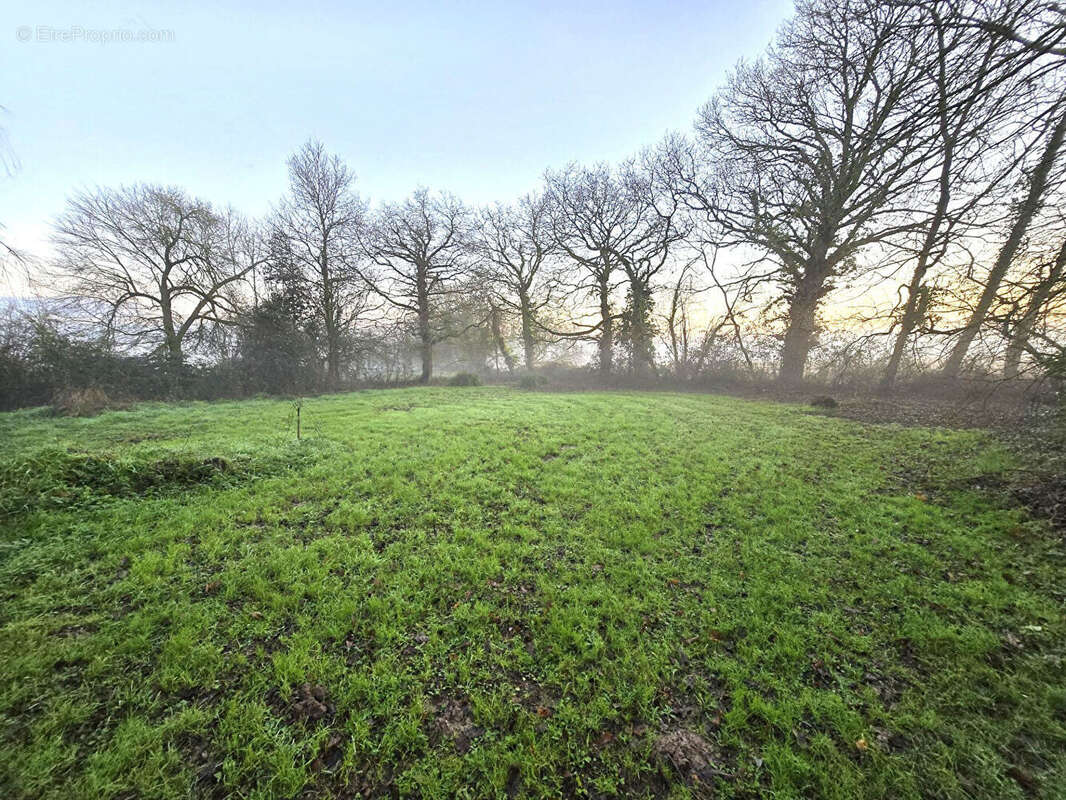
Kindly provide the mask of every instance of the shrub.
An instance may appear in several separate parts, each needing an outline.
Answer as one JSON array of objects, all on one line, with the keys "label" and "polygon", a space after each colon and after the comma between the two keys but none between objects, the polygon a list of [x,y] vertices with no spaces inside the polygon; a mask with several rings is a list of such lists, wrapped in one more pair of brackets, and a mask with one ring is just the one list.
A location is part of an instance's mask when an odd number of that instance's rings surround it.
[{"label": "shrub", "polygon": [[54,413],[59,416],[82,417],[94,416],[108,409],[125,408],[126,404],[117,402],[102,389],[94,387],[65,390],[60,392],[54,397],[52,405]]},{"label": "shrub", "polygon": [[480,386],[482,382],[478,375],[470,372],[460,372],[450,378],[448,382],[449,386],[465,387],[466,386]]}]

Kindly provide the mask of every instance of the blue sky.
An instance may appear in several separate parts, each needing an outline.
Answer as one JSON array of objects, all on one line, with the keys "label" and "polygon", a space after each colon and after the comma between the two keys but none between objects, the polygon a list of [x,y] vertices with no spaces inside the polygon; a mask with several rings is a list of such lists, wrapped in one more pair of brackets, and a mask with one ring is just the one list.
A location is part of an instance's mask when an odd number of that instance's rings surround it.
[{"label": "blue sky", "polygon": [[[74,189],[145,181],[180,185],[197,195],[256,215],[266,213],[285,189],[285,158],[311,135],[320,139],[355,169],[361,194],[375,200],[397,200],[419,184],[449,190],[474,203],[509,199],[533,187],[544,168],[576,160],[619,159],[675,129],[689,130],[695,112],[739,58],[758,56],[792,8],[788,0],[564,3],[160,3],[88,2],[39,2],[5,10],[0,37],[0,104],[6,108],[3,122],[19,166],[14,175],[0,180],[0,218],[14,242],[42,253],[49,224]],[[95,30],[172,30],[174,41],[101,43]],[[81,28],[81,41],[40,41],[39,25],[63,32]]]}]

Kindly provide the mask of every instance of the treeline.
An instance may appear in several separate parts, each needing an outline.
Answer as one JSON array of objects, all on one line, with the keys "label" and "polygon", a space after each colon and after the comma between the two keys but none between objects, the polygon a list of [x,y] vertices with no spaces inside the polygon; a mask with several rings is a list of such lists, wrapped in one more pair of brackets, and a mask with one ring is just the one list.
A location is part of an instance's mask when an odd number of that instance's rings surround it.
[{"label": "treeline", "polygon": [[309,392],[369,382],[430,381],[444,358],[445,368],[514,374],[554,362],[585,365],[598,376],[668,377],[688,381],[724,372],[796,384],[806,379],[867,381],[887,390],[915,376],[1063,377],[1066,360],[1066,221],[1062,212],[1066,109],[1066,10],[1036,0],[804,0],[759,60],[740,64],[699,112],[692,136],[674,134],[620,164],[571,165],[547,171],[540,186],[514,202],[474,209],[450,194],[418,189],[406,201],[371,206],[360,197],[351,168],[317,142],[308,142],[289,161],[289,188],[268,218],[254,221],[172,187],[142,185],[78,193],[54,225],[53,259],[35,271],[47,290],[40,305],[8,314],[1,356],[7,407],[41,401],[51,390],[128,373],[124,388],[137,396]]}]

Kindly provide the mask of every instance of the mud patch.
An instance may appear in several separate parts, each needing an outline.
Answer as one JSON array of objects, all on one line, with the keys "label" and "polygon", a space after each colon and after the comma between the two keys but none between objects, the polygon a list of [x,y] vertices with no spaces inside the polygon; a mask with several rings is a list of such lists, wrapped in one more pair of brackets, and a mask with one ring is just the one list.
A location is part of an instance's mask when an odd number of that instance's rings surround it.
[{"label": "mud patch", "polygon": [[675,729],[659,734],[652,743],[652,753],[659,762],[670,767],[689,782],[696,784],[712,784],[715,777],[728,777],[727,773],[720,767],[721,759],[717,748],[696,733],[683,729]]},{"label": "mud patch", "polygon": [[223,798],[227,796],[222,783],[223,762],[208,739],[197,735],[183,734],[176,742],[177,747],[192,774],[192,796],[204,798]]},{"label": "mud patch", "polygon": [[99,630],[99,624],[92,622],[66,625],[52,632],[52,635],[59,638],[74,638],[94,633]]},{"label": "mud patch", "polygon": [[431,709],[434,718],[431,724],[432,739],[438,741],[451,741],[458,753],[462,754],[467,752],[475,741],[485,733],[483,729],[475,724],[469,705],[466,701],[450,698],[442,698],[432,704]]},{"label": "mud patch", "polygon": [[312,772],[317,773],[332,773],[338,768],[344,759],[345,751],[343,746],[344,738],[340,733],[333,732],[323,744],[319,754],[309,765]]},{"label": "mud patch", "polygon": [[304,683],[296,690],[294,698],[289,708],[289,715],[295,721],[316,722],[334,713],[334,707],[329,701],[327,690],[322,686],[316,684]]},{"label": "mud patch", "polygon": [[1026,480],[1013,488],[1011,493],[1016,500],[1027,508],[1033,516],[1048,520],[1054,529],[1066,535],[1066,474],[1050,472],[1026,475]]}]

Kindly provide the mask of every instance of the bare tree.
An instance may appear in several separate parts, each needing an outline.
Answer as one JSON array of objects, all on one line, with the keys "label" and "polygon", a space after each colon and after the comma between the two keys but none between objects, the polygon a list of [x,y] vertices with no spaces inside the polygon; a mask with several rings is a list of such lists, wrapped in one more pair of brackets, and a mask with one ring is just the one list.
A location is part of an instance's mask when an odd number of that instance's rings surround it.
[{"label": "bare tree", "polygon": [[1051,312],[1050,304],[1066,295],[1066,240],[1047,258],[1035,260],[1032,272],[1021,286],[1022,294],[1008,304],[1007,313],[1001,317],[1001,323],[1007,338],[1007,345],[1004,355],[1002,375],[1005,379],[1017,378],[1021,371],[1021,360],[1041,319]]},{"label": "bare tree", "polygon": [[710,320],[707,325],[702,327],[697,324],[695,306],[707,289],[696,285],[693,278],[694,260],[681,265],[669,290],[669,298],[663,318],[667,349],[674,375],[681,380],[691,380],[703,370],[707,357],[719,334],[728,321],[724,315]]},{"label": "bare tree", "polygon": [[[564,335],[597,337],[600,372],[609,375],[614,364],[615,320],[622,320],[635,372],[653,369],[652,281],[667,261],[671,246],[685,236],[678,222],[676,197],[659,192],[648,172],[630,160],[614,171],[606,163],[584,168],[576,165],[546,175],[547,192],[551,202],[554,237],[561,251],[580,268],[573,292],[590,296],[597,305],[598,322]],[[611,307],[617,282],[628,286],[628,306],[620,314]]]},{"label": "bare tree", "polygon": [[1048,120],[1049,134],[1038,161],[1026,177],[1026,188],[1021,201],[1017,204],[1008,234],[1001,247],[994,263],[983,282],[983,289],[977,303],[971,312],[943,368],[944,376],[956,377],[960,372],[969,349],[997,299],[999,290],[1030,225],[1044,204],[1054,165],[1059,156],[1066,134],[1066,94],[1060,104],[1056,104],[1056,114]]},{"label": "bare tree", "polygon": [[658,163],[654,154],[650,152],[645,154],[641,162],[627,161],[619,168],[617,176],[622,196],[628,205],[626,227],[614,243],[613,254],[628,281],[627,306],[623,315],[624,337],[628,342],[633,370],[640,375],[654,370],[654,327],[652,321],[652,303],[655,277],[664,269],[676,245],[684,240],[688,231],[680,206],[680,199],[670,175]]},{"label": "bare tree", "polygon": [[467,256],[469,232],[468,212],[458,199],[448,194],[433,195],[421,187],[402,203],[384,205],[375,215],[364,240],[364,251],[372,268],[362,267],[360,273],[369,286],[412,324],[420,345],[422,383],[432,378],[434,346],[469,329],[474,323],[461,324],[450,318],[447,305],[457,301],[466,287],[463,282],[470,274]]},{"label": "bare tree", "polygon": [[928,215],[923,231],[917,232],[918,246],[911,254],[913,267],[896,323],[898,327],[881,383],[883,390],[893,387],[908,343],[929,309],[931,292],[925,278],[941,265],[953,242],[972,233],[986,202],[999,203],[998,190],[1017,165],[1016,147],[1029,123],[1024,114],[1033,101],[1031,57],[1019,57],[1018,49],[1006,47],[1003,38],[959,23],[960,13],[953,0],[930,0],[914,5],[914,15],[906,24],[918,32],[925,28],[932,36],[917,35],[934,49],[933,67],[927,85],[932,97],[930,125],[937,131],[931,163],[935,165],[936,181],[930,188]]},{"label": "bare tree", "polygon": [[180,364],[189,338],[202,338],[216,325],[231,323],[239,300],[238,285],[267,257],[255,233],[246,222],[232,211],[215,212],[207,202],[190,197],[179,189],[154,186],[136,187],[80,193],[69,200],[66,212],[58,219],[53,237],[61,286],[113,338],[134,346],[147,343],[157,348],[173,364]]},{"label": "bare tree", "polygon": [[[1053,74],[1047,88],[1050,98],[1032,125],[1039,133],[1041,148],[1035,161],[1023,174],[1021,181],[1021,197],[1014,206],[1006,235],[995,260],[984,280],[981,295],[968,317],[944,365],[943,374],[953,378],[960,373],[970,347],[996,301],[1002,282],[1007,275],[1031,225],[1040,213],[1060,176],[1057,171],[1066,140],[1066,94],[1061,85],[1061,77]],[[1037,13],[1036,22],[1042,29],[1032,34],[1018,33],[1026,29],[1014,19],[1008,24],[985,20],[981,27],[1003,37],[1007,41],[1019,43],[1024,54],[1046,57],[1054,69],[1064,66],[1063,57],[1056,51],[1066,38],[1066,30],[1059,19],[1049,25]],[[990,3],[993,13],[1002,9],[999,5]],[[1023,3],[1024,9],[1033,9],[1034,5]]]},{"label": "bare tree", "polygon": [[517,314],[520,322],[524,367],[531,371],[535,365],[535,350],[540,332],[537,317],[539,311],[551,302],[553,282],[546,274],[548,264],[558,249],[552,237],[550,210],[544,194],[531,194],[521,198],[515,206],[495,205],[482,210],[479,216],[474,247],[477,254],[488,267],[487,281],[496,299],[493,305],[495,330],[499,330],[499,314],[506,310]]},{"label": "bare tree", "polygon": [[328,383],[332,385],[339,383],[344,337],[356,320],[365,313],[368,303],[366,288],[357,276],[356,261],[359,256],[359,241],[366,218],[365,204],[354,191],[355,177],[338,156],[327,153],[320,142],[310,140],[288,160],[290,189],[274,216],[274,231],[289,242],[289,252],[305,281],[324,335]]},{"label": "bare tree", "polygon": [[572,163],[561,171],[545,173],[546,193],[550,203],[553,238],[561,251],[579,268],[569,290],[576,296],[588,296],[595,302],[598,321],[589,325],[576,324],[576,328],[565,332],[551,331],[561,336],[576,338],[594,336],[597,344],[599,370],[604,376],[612,372],[614,353],[614,323],[616,315],[612,307],[612,295],[618,265],[613,256],[613,243],[620,230],[625,213],[624,207],[619,207],[617,188],[611,178],[609,167],[603,163],[587,169]]},{"label": "bare tree", "polygon": [[688,203],[704,211],[719,230],[720,244],[753,248],[765,255],[751,277],[777,285],[788,310],[778,378],[786,383],[800,380],[818,327],[818,312],[825,297],[842,279],[859,271],[861,253],[922,225],[909,213],[933,142],[923,122],[927,117],[923,94],[915,91],[928,69],[927,48],[901,27],[908,10],[860,0],[804,0],[764,61],[738,66],[727,87],[703,108],[697,122],[699,158],[687,165],[683,148],[675,150],[674,159]]}]

